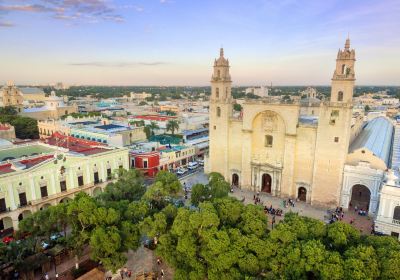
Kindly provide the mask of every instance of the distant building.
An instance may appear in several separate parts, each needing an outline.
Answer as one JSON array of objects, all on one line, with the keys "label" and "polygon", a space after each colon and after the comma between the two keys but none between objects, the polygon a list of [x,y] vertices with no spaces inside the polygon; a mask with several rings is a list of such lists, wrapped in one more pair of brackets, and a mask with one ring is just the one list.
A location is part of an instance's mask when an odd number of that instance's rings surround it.
[{"label": "distant building", "polygon": [[45,105],[40,107],[25,108],[21,113],[21,115],[33,118],[38,120],[49,119],[58,119],[62,116],[67,115],[71,113],[75,113],[78,111],[78,107],[75,105],[69,105],[65,103],[63,98],[56,96],[54,91],[49,95],[51,96],[46,97],[44,101]]},{"label": "distant building", "polygon": [[12,106],[17,108],[18,111],[21,112],[23,105],[23,101],[24,101],[23,97],[23,93],[15,86],[13,82],[9,81],[7,84],[0,89],[0,107]]},{"label": "distant building", "polygon": [[14,127],[9,124],[5,123],[0,123],[0,139],[13,140],[16,138],[15,129]]},{"label": "distant building", "polygon": [[248,94],[253,94],[260,97],[267,97],[269,94],[269,90],[267,86],[261,86],[259,87],[254,87],[246,88],[245,93]]},{"label": "distant building", "polygon": [[46,95],[44,91],[42,89],[34,87],[21,87],[20,90],[23,94],[24,105],[33,103],[42,103],[46,101]]}]

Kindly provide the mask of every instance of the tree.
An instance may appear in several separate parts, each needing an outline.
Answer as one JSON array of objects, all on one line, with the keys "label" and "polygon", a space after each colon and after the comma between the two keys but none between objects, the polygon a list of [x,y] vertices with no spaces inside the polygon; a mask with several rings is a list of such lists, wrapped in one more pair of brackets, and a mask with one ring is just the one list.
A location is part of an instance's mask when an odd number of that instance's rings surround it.
[{"label": "tree", "polygon": [[147,102],[143,101],[142,100],[139,104],[139,106],[143,106],[148,105]]},{"label": "tree", "polygon": [[233,107],[234,110],[240,112],[242,110],[242,106],[240,104],[236,103],[235,103]]},{"label": "tree", "polygon": [[155,135],[155,132],[154,131],[158,129],[159,129],[159,127],[157,123],[153,121],[148,125],[147,126],[149,129],[151,133],[151,135]]},{"label": "tree", "polygon": [[172,135],[174,135],[175,130],[178,130],[179,128],[179,122],[176,120],[169,120],[167,123],[166,127],[166,131],[171,131]]},{"label": "tree", "polygon": [[210,191],[208,186],[201,184],[195,184],[191,189],[191,203],[196,206],[198,206],[199,203],[208,200],[208,199],[210,195]]},{"label": "tree", "polygon": [[369,112],[371,109],[369,105],[365,105],[364,110],[366,111],[364,112]]},{"label": "tree", "polygon": [[99,195],[98,198],[100,201],[109,202],[121,202],[122,200],[133,201],[137,201],[141,199],[146,190],[144,183],[144,178],[140,171],[136,169],[124,170],[126,169],[118,170],[118,181],[109,183],[104,190],[104,192]]},{"label": "tree", "polygon": [[172,199],[177,197],[178,193],[183,189],[176,175],[167,171],[161,171],[157,173],[154,183],[147,189],[147,190],[143,197],[144,200],[149,202],[152,207],[160,210],[172,201]]}]

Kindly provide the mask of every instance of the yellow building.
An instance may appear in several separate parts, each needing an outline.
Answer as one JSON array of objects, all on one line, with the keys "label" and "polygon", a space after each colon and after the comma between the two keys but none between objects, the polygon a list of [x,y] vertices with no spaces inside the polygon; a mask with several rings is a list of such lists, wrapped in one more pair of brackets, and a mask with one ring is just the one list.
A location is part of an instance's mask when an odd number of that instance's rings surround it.
[{"label": "yellow building", "polygon": [[229,61],[224,57],[223,49],[221,49],[219,58],[215,60],[213,74],[211,80],[212,92],[210,100],[210,148],[209,157],[206,161],[206,171],[220,173],[233,184],[245,189],[269,193],[275,196],[297,198],[315,205],[339,205],[344,166],[347,155],[351,136],[352,102],[355,77],[354,69],[355,51],[349,47],[351,42],[347,39],[343,50],[339,50],[336,61],[336,67],[332,79],[331,97],[329,101],[311,102],[303,102],[297,101],[288,103],[270,98],[255,100],[246,100],[243,104],[243,115],[233,115],[233,100],[231,96],[231,81]]},{"label": "yellow building", "polygon": [[23,100],[23,93],[15,86],[13,82],[8,82],[5,86],[0,89],[0,107],[12,106],[17,108],[17,109],[20,113],[23,105],[24,98]]}]

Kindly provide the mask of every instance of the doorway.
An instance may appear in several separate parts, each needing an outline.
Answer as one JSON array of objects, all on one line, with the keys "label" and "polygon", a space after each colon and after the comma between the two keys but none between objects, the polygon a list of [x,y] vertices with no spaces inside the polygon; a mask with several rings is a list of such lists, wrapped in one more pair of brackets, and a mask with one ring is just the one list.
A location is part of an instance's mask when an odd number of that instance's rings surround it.
[{"label": "doorway", "polygon": [[234,173],[232,176],[232,185],[238,187],[239,185],[239,178],[238,174]]},{"label": "doorway", "polygon": [[262,177],[262,188],[261,190],[262,192],[271,193],[271,187],[272,179],[270,175],[268,174],[263,174]]},{"label": "doorway", "polygon": [[367,211],[369,210],[370,200],[371,193],[367,187],[363,185],[357,184],[352,187],[351,201],[350,204],[352,207],[356,207],[356,205],[358,209],[361,209]]},{"label": "doorway", "polygon": [[304,187],[300,187],[299,189],[298,187],[298,198],[301,202],[302,201],[306,202],[307,198],[306,200],[307,195],[307,191]]}]

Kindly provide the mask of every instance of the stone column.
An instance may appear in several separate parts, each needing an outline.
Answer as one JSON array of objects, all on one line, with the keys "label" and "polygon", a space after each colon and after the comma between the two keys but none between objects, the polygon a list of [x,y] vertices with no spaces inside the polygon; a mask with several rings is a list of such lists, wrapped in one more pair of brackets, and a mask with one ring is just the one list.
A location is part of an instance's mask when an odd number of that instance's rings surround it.
[{"label": "stone column", "polygon": [[88,184],[92,182],[92,176],[89,164],[87,161],[86,166],[86,171],[87,177],[86,175],[87,179],[84,182],[84,184]]},{"label": "stone column", "polygon": [[54,172],[51,172],[50,177],[50,186],[51,192],[50,196],[51,194],[55,194],[59,191],[56,190],[56,183],[55,176]]},{"label": "stone column", "polygon": [[12,183],[9,183],[7,187],[8,189],[8,193],[10,201],[10,207],[13,211],[14,210],[17,208],[15,202],[14,190],[13,189]]},{"label": "stone column", "polygon": [[34,180],[32,177],[32,175],[29,175],[29,179],[31,194],[31,200],[35,200],[37,199],[36,196],[36,192]]},{"label": "stone column", "polygon": [[71,189],[75,188],[75,178],[73,173],[73,169],[72,168],[68,168],[68,171],[70,179],[70,187]]}]

